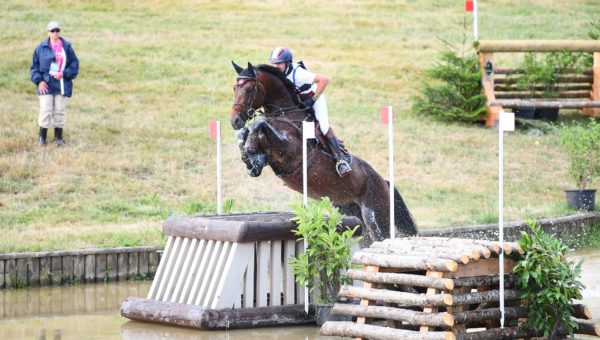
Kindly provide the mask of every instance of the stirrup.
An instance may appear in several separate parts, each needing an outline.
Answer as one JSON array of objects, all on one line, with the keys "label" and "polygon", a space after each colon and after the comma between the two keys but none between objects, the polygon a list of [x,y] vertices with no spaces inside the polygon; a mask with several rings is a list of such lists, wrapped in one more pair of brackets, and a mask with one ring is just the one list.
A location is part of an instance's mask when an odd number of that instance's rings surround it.
[{"label": "stirrup", "polygon": [[[343,177],[348,174],[352,170],[349,164],[346,160],[342,159],[336,162],[336,171],[340,177]],[[340,168],[343,164],[344,165],[348,168],[345,171],[341,172],[340,173]]]}]

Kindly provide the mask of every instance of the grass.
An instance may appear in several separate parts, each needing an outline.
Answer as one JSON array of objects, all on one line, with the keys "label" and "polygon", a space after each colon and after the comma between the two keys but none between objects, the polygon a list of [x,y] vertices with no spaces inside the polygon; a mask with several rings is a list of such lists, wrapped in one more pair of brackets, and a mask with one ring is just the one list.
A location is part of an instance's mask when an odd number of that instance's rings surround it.
[{"label": "grass", "polygon": [[[0,38],[0,95],[2,99],[0,145],[0,252],[43,250],[103,246],[163,244],[159,226],[168,214],[215,213],[215,143],[208,138],[208,120],[223,120],[223,196],[229,211],[287,210],[302,198],[284,187],[270,170],[257,179],[247,177],[227,119],[235,76],[229,61],[265,63],[273,46],[288,45],[310,68],[333,78],[327,91],[331,124],[353,153],[363,157],[387,178],[386,128],[377,124],[379,106],[393,104],[398,115],[395,128],[395,182],[421,229],[494,221],[497,210],[497,134],[483,127],[435,122],[411,112],[410,100],[442,48],[440,39],[461,42],[464,5],[458,1],[289,2],[159,1],[7,1],[1,3],[0,22],[5,29]],[[563,189],[573,186],[567,175],[567,157],[558,145],[556,133],[537,137],[517,132],[505,138],[505,202],[506,220],[565,215]],[[63,26],[61,35],[72,42],[81,63],[79,77],[74,81],[74,95],[69,101],[65,134],[69,148],[36,147],[38,101],[28,75],[33,48],[46,36],[45,27],[49,20],[59,20]],[[598,13],[600,5],[590,0],[526,2],[505,0],[479,4],[480,39],[585,39],[591,18],[585,13]],[[508,65],[519,56],[504,55],[498,61]],[[579,119],[577,113],[561,115],[561,120]]]}]

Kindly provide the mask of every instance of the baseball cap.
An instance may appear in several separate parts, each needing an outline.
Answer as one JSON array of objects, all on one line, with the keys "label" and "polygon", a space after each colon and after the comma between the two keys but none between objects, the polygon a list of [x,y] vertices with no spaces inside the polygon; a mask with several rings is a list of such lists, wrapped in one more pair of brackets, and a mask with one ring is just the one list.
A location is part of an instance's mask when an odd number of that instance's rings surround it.
[{"label": "baseball cap", "polygon": [[52,21],[48,23],[47,30],[49,31],[53,29],[60,29],[60,24],[56,21]]}]

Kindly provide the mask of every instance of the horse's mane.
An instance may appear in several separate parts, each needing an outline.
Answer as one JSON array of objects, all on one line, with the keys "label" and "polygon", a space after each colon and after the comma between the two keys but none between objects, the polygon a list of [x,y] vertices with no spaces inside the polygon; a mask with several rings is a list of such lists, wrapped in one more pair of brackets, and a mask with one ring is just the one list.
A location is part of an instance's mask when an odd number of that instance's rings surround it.
[{"label": "horse's mane", "polygon": [[286,77],[279,69],[273,66],[266,64],[261,64],[256,66],[256,69],[266,72],[273,75],[279,79],[284,85],[288,91],[293,100],[295,104],[299,105],[301,102],[296,92],[296,88],[294,84],[288,79]]}]

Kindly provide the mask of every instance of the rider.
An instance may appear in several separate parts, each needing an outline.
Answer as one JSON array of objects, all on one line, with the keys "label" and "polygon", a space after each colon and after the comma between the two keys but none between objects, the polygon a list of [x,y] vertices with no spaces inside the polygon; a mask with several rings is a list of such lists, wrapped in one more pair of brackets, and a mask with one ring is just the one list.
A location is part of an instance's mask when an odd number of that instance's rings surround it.
[{"label": "rider", "polygon": [[326,76],[308,71],[301,62],[296,64],[292,62],[293,57],[290,49],[283,47],[277,47],[271,53],[269,59],[271,64],[278,68],[296,87],[296,92],[302,100],[305,107],[313,109],[320,126],[321,131],[325,137],[334,156],[336,161],[336,170],[339,176],[342,177],[351,171],[348,161],[344,157],[338,142],[332,130],[329,126],[327,105],[325,95],[323,93],[330,79]]}]

